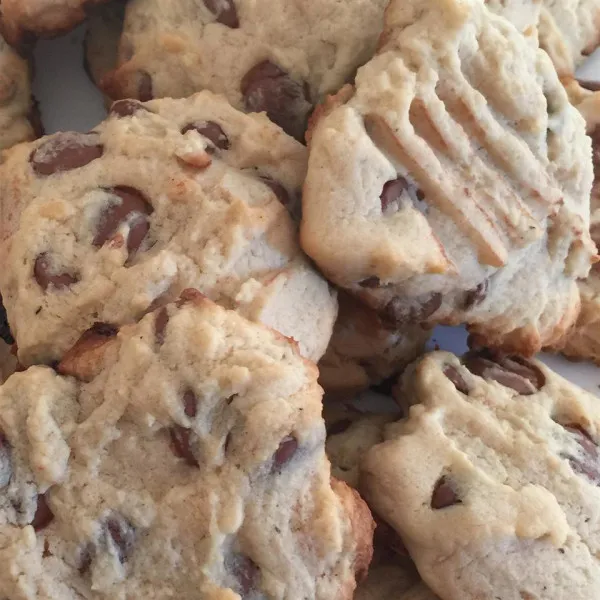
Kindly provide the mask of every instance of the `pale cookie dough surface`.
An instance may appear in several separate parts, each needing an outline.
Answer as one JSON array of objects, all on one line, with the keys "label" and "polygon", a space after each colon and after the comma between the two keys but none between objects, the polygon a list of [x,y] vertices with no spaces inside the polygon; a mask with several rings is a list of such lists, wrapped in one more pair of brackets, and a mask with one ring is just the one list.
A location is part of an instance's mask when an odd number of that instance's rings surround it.
[{"label": "pale cookie dough surface", "polygon": [[542,0],[540,17],[538,27],[540,46],[548,53],[560,76],[572,75],[590,53],[594,51],[600,42],[600,0]]},{"label": "pale cookie dough surface", "polygon": [[0,4],[0,26],[7,40],[12,44],[16,46],[29,43],[37,37],[51,37],[65,32],[83,21],[86,15],[86,9],[107,0],[3,0]]},{"label": "pale cookie dough surface", "polygon": [[86,334],[57,368],[65,377],[46,367],[35,367],[11,377],[0,389],[0,558],[0,594],[12,600],[127,600],[138,598],[194,600],[279,599],[351,600],[357,576],[364,574],[371,557],[373,524],[368,510],[356,492],[332,478],[324,449],[325,434],[316,366],[302,358],[285,337],[220,307],[193,290],[177,301],[116,332],[98,327]]},{"label": "pale cookie dough surface", "polygon": [[373,385],[378,385],[396,375],[422,352],[431,332],[428,328],[416,325],[399,328],[384,321],[376,311],[355,299],[347,293],[338,293],[339,307],[338,316],[327,351],[319,363],[320,376],[319,381],[328,397],[350,398],[357,393]]},{"label": "pale cookie dough surface", "polygon": [[135,321],[151,307],[177,296],[186,287],[196,287],[212,299],[297,340],[303,354],[316,361],[326,350],[337,311],[337,299],[325,280],[312,268],[298,246],[296,227],[285,207],[293,211],[306,170],[306,150],[262,115],[246,115],[231,108],[222,98],[205,91],[189,99],[156,101],[145,105],[130,100],[115,104],[107,120],[90,133],[60,133],[14,149],[3,166],[0,181],[0,252],[10,267],[0,273],[0,288],[23,365],[56,360],[94,321],[117,325]]},{"label": "pale cookie dough surface", "polygon": [[562,336],[575,320],[579,310],[577,279],[587,276],[595,249],[588,232],[592,167],[590,143],[582,116],[572,107],[547,55],[518,32],[508,21],[493,14],[478,0],[393,0],[386,14],[387,20],[382,51],[358,72],[355,89],[348,86],[315,113],[310,134],[309,168],[303,196],[302,246],[334,283],[346,288],[400,324],[421,322],[453,324],[466,323],[476,340],[529,355]]},{"label": "pale cookie dough surface", "polygon": [[468,600],[498,598],[505,600],[591,600],[600,588],[600,512],[600,455],[597,444],[600,440],[600,411],[597,398],[556,375],[541,363],[520,358],[475,354],[466,355],[462,362],[451,353],[431,353],[404,374],[404,398],[410,410],[408,418],[386,427],[385,442],[371,449],[361,465],[360,487],[375,512],[399,533],[425,582],[445,600]]},{"label": "pale cookie dough surface", "polygon": [[33,118],[33,108],[30,83],[30,69],[27,61],[20,57],[4,40],[0,34],[0,162],[2,162],[2,151],[20,142],[30,140],[40,134],[32,124]]},{"label": "pale cookie dough surface", "polygon": [[252,0],[132,0],[128,5],[123,36],[120,47],[119,68],[104,81],[104,88],[111,97],[131,97],[147,100],[153,97],[184,97],[202,89],[224,94],[235,107],[249,111],[264,111],[289,133],[299,139],[303,138],[308,115],[314,104],[352,79],[356,68],[372,57],[380,33],[387,0],[280,0],[276,3]]}]

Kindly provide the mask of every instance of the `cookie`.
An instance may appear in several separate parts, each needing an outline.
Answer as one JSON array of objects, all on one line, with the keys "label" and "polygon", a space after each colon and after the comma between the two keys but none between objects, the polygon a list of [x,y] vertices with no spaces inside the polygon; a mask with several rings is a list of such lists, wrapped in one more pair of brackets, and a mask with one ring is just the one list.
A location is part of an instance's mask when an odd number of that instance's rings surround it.
[{"label": "cookie", "polygon": [[[41,134],[41,123],[32,100],[30,82],[30,71],[28,63],[9,47],[0,34],[0,152],[18,143],[32,139]],[[0,154],[0,163],[2,159]]]},{"label": "cookie", "polygon": [[275,8],[271,3],[252,0],[132,0],[128,6],[120,48],[118,68],[104,82],[105,91],[113,98],[136,98],[143,100],[168,96],[185,97],[204,88],[225,95],[235,108],[253,112],[264,112],[287,132],[298,139],[303,139],[307,117],[315,103],[353,78],[356,68],[370,58],[377,44],[387,0],[310,0],[299,3],[295,0],[279,0]]},{"label": "cookie", "polygon": [[486,345],[529,355],[560,338],[576,319],[580,305],[577,280],[587,276],[595,249],[588,232],[592,168],[590,144],[581,115],[572,107],[547,55],[522,35],[505,19],[490,12],[480,0],[392,0],[387,12],[380,54],[359,70],[354,87],[348,86],[316,111],[311,128],[309,167],[304,189],[301,244],[329,279],[359,297],[398,326],[416,323],[466,324],[476,340]]},{"label": "cookie", "polygon": [[85,334],[56,369],[38,366],[12,376],[0,389],[0,427],[2,431],[2,459],[0,501],[0,591],[3,597],[52,600],[149,598],[168,599],[305,598],[351,600],[356,578],[366,570],[371,556],[373,524],[368,510],[356,492],[331,477],[324,449],[325,432],[316,367],[298,354],[293,344],[279,334],[215,304],[191,289],[177,302],[145,316],[140,323],[118,330],[97,326]]},{"label": "cookie", "polygon": [[0,28],[6,39],[13,46],[23,46],[40,37],[52,37],[66,32],[84,20],[87,8],[107,0],[3,0],[0,4]]},{"label": "cookie", "polygon": [[[84,67],[90,78],[99,87],[104,77],[116,67],[118,58],[118,48],[123,26],[126,2],[122,0],[115,0],[104,4],[100,5],[91,10],[88,18],[86,34],[84,41]],[[111,105],[112,101],[107,98],[107,106]]]},{"label": "cookie", "polygon": [[360,488],[375,512],[399,533],[426,584],[444,600],[479,600],[484,598],[561,600],[567,598],[586,600],[596,597],[600,584],[600,521],[597,508],[600,498],[600,455],[597,444],[600,440],[600,412],[597,398],[560,377],[539,362],[492,353],[468,354],[461,360],[449,353],[436,351],[406,370],[403,382],[403,395],[409,417],[386,427],[385,442],[369,450],[361,464]]},{"label": "cookie", "polygon": [[319,363],[320,376],[319,381],[328,397],[350,398],[371,386],[380,384],[396,375],[423,351],[430,334],[430,329],[416,325],[399,329],[385,322],[375,311],[346,293],[341,292],[338,296],[339,304],[338,316],[327,351]]},{"label": "cookie", "polygon": [[224,99],[205,91],[189,99],[156,101],[146,104],[128,100],[116,103],[107,119],[90,133],[60,133],[14,149],[3,166],[0,181],[1,210],[0,254],[10,267],[0,274],[0,288],[23,365],[56,361],[96,321],[119,325],[134,321],[154,307],[177,296],[186,287],[196,287],[212,299],[294,339],[305,356],[317,361],[327,348],[337,311],[336,295],[303,255],[297,240],[297,228],[287,210],[294,211],[306,168],[306,149],[261,115],[246,115],[233,109]]},{"label": "cookie", "polygon": [[538,26],[540,46],[548,53],[560,75],[572,75],[590,53],[594,51],[600,43],[600,0],[542,0],[541,5],[541,12]]}]

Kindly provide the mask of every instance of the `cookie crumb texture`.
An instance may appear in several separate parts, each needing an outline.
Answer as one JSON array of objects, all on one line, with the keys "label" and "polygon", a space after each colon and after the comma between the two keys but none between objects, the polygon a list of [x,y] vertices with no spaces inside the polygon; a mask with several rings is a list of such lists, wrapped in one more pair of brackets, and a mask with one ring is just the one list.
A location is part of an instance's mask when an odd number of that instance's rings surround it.
[{"label": "cookie crumb texture", "polygon": [[576,320],[580,304],[577,279],[587,276],[595,249],[589,235],[589,197],[592,180],[591,150],[583,119],[571,105],[548,56],[507,21],[476,0],[416,0],[412,2],[391,1],[378,55],[358,71],[355,87],[348,86],[318,110],[311,122],[309,168],[303,196],[302,245],[330,280],[354,293],[396,324],[422,322],[467,325],[479,343],[529,355],[559,339]]},{"label": "cookie crumb texture", "polygon": [[501,598],[505,600],[591,600],[600,588],[600,524],[597,507],[600,502],[600,415],[597,398],[556,375],[540,362],[488,353],[469,353],[461,361],[452,354],[437,352],[426,356],[404,375],[403,397],[409,417],[386,427],[385,441],[368,452],[361,466],[360,486],[373,510],[399,533],[426,584],[445,600],[473,600],[481,598]]},{"label": "cookie crumb texture", "polygon": [[370,560],[373,524],[368,510],[355,492],[331,477],[324,451],[325,435],[316,367],[303,359],[285,338],[211,302],[198,293],[189,294],[120,332],[98,327],[87,334],[56,369],[72,376],[64,377],[47,367],[35,367],[11,377],[0,390],[0,595],[12,600],[172,598],[234,600],[315,598],[349,600],[355,588],[355,574],[363,574]]},{"label": "cookie crumb texture", "polygon": [[337,312],[337,300],[326,281],[313,269],[297,244],[297,227],[289,213],[295,213],[306,168],[306,149],[261,115],[246,115],[233,109],[223,98],[205,91],[186,100],[162,100],[144,104],[130,99],[115,103],[107,120],[89,133],[62,132],[12,150],[1,170],[0,191],[2,218],[0,229],[0,254],[11,267],[0,274],[0,288],[22,364],[49,363],[59,358],[95,321],[117,325],[134,322],[148,311],[177,297],[185,288],[194,287],[221,304],[268,325],[296,341],[304,355],[316,361],[325,351]]},{"label": "cookie crumb texture", "polygon": [[303,140],[308,115],[314,105],[327,94],[333,93],[352,78],[357,67],[365,62],[374,52],[381,29],[387,0],[354,0],[350,2],[335,0],[280,0],[275,4],[245,0],[132,0],[128,5],[120,47],[118,68],[104,78],[103,87],[112,98],[137,98],[143,100],[165,97],[185,97],[204,88],[222,94],[238,109],[265,113],[288,133]]}]

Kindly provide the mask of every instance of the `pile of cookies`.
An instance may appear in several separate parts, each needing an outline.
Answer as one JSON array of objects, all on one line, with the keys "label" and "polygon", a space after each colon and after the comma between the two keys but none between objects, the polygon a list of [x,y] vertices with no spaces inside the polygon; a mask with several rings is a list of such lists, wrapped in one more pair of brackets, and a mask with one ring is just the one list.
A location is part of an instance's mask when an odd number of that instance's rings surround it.
[{"label": "pile of cookies", "polygon": [[[600,411],[597,398],[561,378],[533,357],[543,349],[600,362],[600,275],[596,245],[600,240],[600,127],[600,90],[575,78],[575,71],[600,42],[600,0],[112,0],[0,0],[0,382],[0,598],[10,600],[167,600],[596,600],[600,595]],[[65,32],[85,20],[87,72],[106,97],[107,118],[91,131],[44,134],[31,86],[31,50],[36,40]],[[470,349],[463,357],[440,351],[423,354],[433,326],[466,325]],[[355,404],[356,395],[371,388],[385,401]]]}]

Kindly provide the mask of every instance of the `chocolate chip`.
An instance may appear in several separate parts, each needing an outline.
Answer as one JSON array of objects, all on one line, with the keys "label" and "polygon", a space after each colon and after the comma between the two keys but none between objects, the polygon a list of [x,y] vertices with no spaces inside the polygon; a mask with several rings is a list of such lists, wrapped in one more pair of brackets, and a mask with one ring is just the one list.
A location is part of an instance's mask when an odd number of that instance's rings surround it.
[{"label": "chocolate chip", "polygon": [[4,433],[0,431],[0,488],[4,488],[9,484],[12,474],[11,447]]},{"label": "chocolate chip", "polygon": [[11,332],[10,327],[8,322],[6,310],[3,304],[2,297],[0,294],[0,338],[8,345],[14,345],[14,338]]},{"label": "chocolate chip", "polygon": [[148,232],[150,227],[148,218],[153,212],[152,206],[143,194],[135,188],[124,186],[119,186],[106,191],[110,194],[119,198],[120,202],[110,204],[104,211],[100,218],[96,234],[93,241],[94,246],[101,247],[116,234],[120,226],[125,223],[129,223],[129,232],[127,240],[127,247],[130,257],[137,252]]},{"label": "chocolate chip", "polygon": [[397,178],[397,179],[389,181],[384,184],[382,192],[380,196],[382,212],[386,212],[390,207],[397,211],[399,208],[399,202],[403,192],[407,189],[408,185],[407,181],[402,177]]},{"label": "chocolate chip", "polygon": [[190,131],[196,131],[201,135],[210,140],[212,145],[207,148],[207,152],[214,155],[215,149],[226,150],[230,149],[230,141],[220,125],[212,121],[205,121],[207,122],[189,124],[181,130],[182,135]]},{"label": "chocolate chip", "polygon": [[242,79],[241,88],[246,110],[250,112],[266,112],[267,116],[289,134],[298,139],[302,139],[306,128],[306,114],[309,102],[307,89],[305,85],[296,81],[287,73],[268,59],[252,67]]},{"label": "chocolate chip", "polygon": [[174,453],[177,457],[185,460],[188,465],[196,467],[200,467],[198,461],[191,450],[190,441],[192,435],[192,431],[179,425],[173,425],[170,430],[171,445]]},{"label": "chocolate chip", "polygon": [[156,340],[159,345],[162,345],[164,342],[165,330],[169,320],[169,316],[166,307],[162,307],[156,314],[155,323],[155,330]]},{"label": "chocolate chip", "polygon": [[42,530],[50,524],[54,518],[54,516],[46,501],[45,495],[41,494],[37,498],[37,508],[33,519],[31,525],[36,532]]},{"label": "chocolate chip", "polygon": [[73,170],[84,166],[99,158],[103,155],[104,147],[99,141],[97,134],[83,134],[70,132],[56,134],[43,142],[31,153],[29,160],[35,173],[39,175],[48,176],[60,172]]},{"label": "chocolate chip", "polygon": [[419,305],[406,306],[403,298],[396,297],[391,300],[383,310],[381,315],[384,320],[391,324],[398,326],[410,324],[421,323],[434,314],[440,307],[442,303],[442,293],[433,293]]},{"label": "chocolate chip", "polygon": [[231,574],[235,581],[233,588],[243,598],[257,588],[260,578],[260,571],[258,566],[248,557],[244,555],[235,553],[229,556],[226,560],[226,568]]},{"label": "chocolate chip", "polygon": [[230,28],[234,29],[239,27],[239,21],[234,0],[204,0],[204,3],[208,10],[214,14],[216,18],[216,21]]},{"label": "chocolate chip", "polygon": [[464,364],[471,372],[488,380],[493,380],[513,390],[522,395],[531,395],[540,390],[545,384],[545,376],[539,368],[521,357],[496,355],[488,351],[468,352],[463,359]]},{"label": "chocolate chip", "polygon": [[366,288],[377,288],[379,287],[381,283],[379,278],[375,276],[373,276],[360,281],[359,284],[360,286]]},{"label": "chocolate chip", "polygon": [[78,281],[78,278],[68,273],[53,273],[53,269],[51,263],[49,255],[46,253],[42,253],[36,259],[34,265],[34,277],[39,286],[45,291],[51,286],[57,289],[63,289],[72,285]]},{"label": "chocolate chip", "polygon": [[458,497],[454,487],[447,477],[443,476],[437,481],[432,494],[431,505],[432,509],[437,510],[441,509],[462,503],[462,502]]},{"label": "chocolate chip", "polygon": [[475,288],[469,291],[465,294],[464,309],[467,310],[472,308],[481,304],[486,297],[488,292],[489,282],[487,279],[482,282]]},{"label": "chocolate chip", "polygon": [[118,516],[113,516],[106,521],[106,529],[109,537],[116,548],[118,557],[121,563],[125,563],[132,553],[135,541],[135,531],[132,525],[122,517]]},{"label": "chocolate chip", "polygon": [[458,369],[451,365],[447,365],[444,369],[444,374],[454,385],[458,391],[466,395],[470,394],[469,393],[469,387],[458,370]]},{"label": "chocolate chip", "polygon": [[582,451],[582,457],[569,457],[569,461],[574,471],[578,473],[586,476],[596,485],[600,485],[600,453],[597,445],[585,430],[584,428],[576,424],[569,424],[562,426],[568,431],[576,437],[576,440]]},{"label": "chocolate chip", "polygon": [[153,99],[153,84],[152,79],[149,73],[143,71],[139,73],[138,92],[138,99],[144,102],[149,101]]},{"label": "chocolate chip", "polygon": [[136,100],[130,99],[125,99],[123,100],[119,100],[113,103],[110,109],[110,114],[122,118],[132,116],[137,112],[142,111],[149,112],[142,103]]},{"label": "chocolate chip", "polygon": [[186,415],[190,418],[194,418],[197,413],[197,399],[195,395],[191,390],[187,390],[184,394],[183,400],[184,406],[184,411]]},{"label": "chocolate chip", "polygon": [[278,448],[273,457],[273,470],[279,470],[287,463],[291,460],[298,448],[298,442],[296,438],[292,436],[286,436],[280,443]]}]

